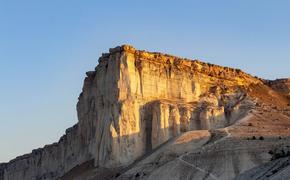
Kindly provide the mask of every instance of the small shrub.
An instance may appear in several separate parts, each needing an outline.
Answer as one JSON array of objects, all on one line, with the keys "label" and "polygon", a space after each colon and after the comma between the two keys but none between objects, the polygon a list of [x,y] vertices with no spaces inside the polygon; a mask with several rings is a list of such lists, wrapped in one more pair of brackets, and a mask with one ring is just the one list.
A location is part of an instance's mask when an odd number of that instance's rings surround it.
[{"label": "small shrub", "polygon": [[275,168],[272,172],[272,174],[274,174],[278,172],[277,168],[276,170]]},{"label": "small shrub", "polygon": [[264,140],[264,138],[265,137],[261,136],[260,135],[259,140]]},{"label": "small shrub", "polygon": [[283,148],[281,151],[281,155],[284,156],[286,154]]},{"label": "small shrub", "polygon": [[138,172],[135,176],[135,177],[139,177],[140,175]]},{"label": "small shrub", "polygon": [[256,137],[254,136],[251,138],[254,140],[256,140]]},{"label": "small shrub", "polygon": [[275,154],[274,153],[271,149],[268,153],[271,155]]}]

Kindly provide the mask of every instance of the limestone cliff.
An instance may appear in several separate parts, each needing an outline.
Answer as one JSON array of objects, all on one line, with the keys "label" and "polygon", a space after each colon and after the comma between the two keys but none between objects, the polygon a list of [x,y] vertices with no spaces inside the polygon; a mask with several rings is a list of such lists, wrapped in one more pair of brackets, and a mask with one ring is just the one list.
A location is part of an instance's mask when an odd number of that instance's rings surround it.
[{"label": "limestone cliff", "polygon": [[52,179],[65,178],[74,168],[79,167],[83,164],[89,162],[96,168],[112,168],[125,167],[172,138],[186,131],[216,129],[232,125],[239,119],[245,116],[255,105],[254,99],[260,97],[255,95],[257,87],[269,91],[262,81],[247,74],[238,69],[229,68],[202,62],[195,60],[190,60],[165,54],[140,51],[128,45],[124,45],[113,49],[100,57],[98,65],[94,71],[87,72],[82,92],[77,105],[78,119],[78,124],[67,130],[65,135],[56,143],[37,150],[33,150],[32,153],[17,158],[5,164],[0,165],[0,180],[21,179],[25,180],[36,179]]},{"label": "limestone cliff", "polygon": [[192,130],[224,127],[234,122],[236,117],[242,114],[244,110],[239,110],[242,101],[246,95],[244,89],[250,85],[262,82],[239,70],[217,66],[197,61],[192,61],[158,53],[151,53],[136,50],[129,45],[110,49],[110,54],[104,54],[99,60],[99,64],[95,71],[87,73],[84,88],[78,104],[78,109],[80,130],[84,139],[95,139],[91,147],[91,153],[95,155],[95,164],[106,167],[112,167],[125,165],[131,163],[137,158],[182,132]]}]

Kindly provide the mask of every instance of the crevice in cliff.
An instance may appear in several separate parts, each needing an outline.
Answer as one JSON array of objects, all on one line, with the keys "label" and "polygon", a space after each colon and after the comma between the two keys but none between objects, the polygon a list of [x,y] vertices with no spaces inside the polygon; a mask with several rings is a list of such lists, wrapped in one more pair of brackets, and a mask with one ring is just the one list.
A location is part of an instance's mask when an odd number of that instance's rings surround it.
[{"label": "crevice in cliff", "polygon": [[146,151],[147,152],[152,150],[152,117],[153,119],[152,110],[150,113],[150,111],[146,113],[145,120],[145,124],[146,128],[145,126],[146,138],[146,143],[145,147]]},{"label": "crevice in cliff", "polygon": [[140,82],[140,89],[141,95],[143,98],[143,84],[142,69],[142,62],[136,58],[135,61],[135,66],[137,70],[139,76]]},{"label": "crevice in cliff", "polygon": [[172,66],[170,61],[169,58],[166,62],[166,68],[165,66],[166,70],[165,68],[166,74],[168,79],[172,78],[171,77]]}]

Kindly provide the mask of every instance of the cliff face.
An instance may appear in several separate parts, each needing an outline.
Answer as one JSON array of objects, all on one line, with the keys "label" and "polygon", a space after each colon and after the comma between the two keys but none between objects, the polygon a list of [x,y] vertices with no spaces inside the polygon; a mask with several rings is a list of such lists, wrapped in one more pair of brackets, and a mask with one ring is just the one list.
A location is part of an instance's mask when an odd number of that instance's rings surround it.
[{"label": "cliff face", "polygon": [[89,72],[85,82],[84,88],[78,104],[78,109],[80,130],[84,139],[95,139],[91,147],[91,154],[95,154],[95,164],[104,167],[114,167],[130,164],[137,158],[182,132],[201,129],[213,129],[228,126],[247,111],[243,102],[246,96],[244,89],[250,85],[261,83],[260,81],[239,70],[212,65],[196,61],[192,61],[158,53],[151,53],[136,50],[128,45],[111,49],[109,54],[105,54],[99,59],[99,64],[94,72]]},{"label": "cliff face", "polygon": [[75,166],[89,158],[88,156],[87,149],[82,147],[78,137],[77,130],[77,125],[66,131],[66,135],[61,138],[58,143],[51,144],[39,149],[33,150],[31,154],[27,154],[16,158],[8,163],[0,165],[0,179],[3,180],[10,179],[14,180],[21,179],[25,180],[32,179],[54,179],[62,175],[62,173],[68,171]]},{"label": "cliff face", "polygon": [[77,108],[79,123],[73,127],[67,130],[65,135],[56,143],[15,159],[6,164],[0,165],[0,180],[17,179],[55,179],[62,176],[74,167],[89,161],[94,161],[94,167],[100,167],[111,168],[125,166],[133,162],[138,158],[172,138],[183,132],[194,130],[216,129],[228,126],[245,115],[253,107],[249,99],[247,93],[250,86],[263,85],[261,81],[239,70],[205,63],[196,60],[192,61],[164,54],[139,51],[130,46],[125,45],[110,50],[110,53],[104,54],[100,57],[98,66],[92,71],[88,72],[84,82],[83,91],[80,96]]}]

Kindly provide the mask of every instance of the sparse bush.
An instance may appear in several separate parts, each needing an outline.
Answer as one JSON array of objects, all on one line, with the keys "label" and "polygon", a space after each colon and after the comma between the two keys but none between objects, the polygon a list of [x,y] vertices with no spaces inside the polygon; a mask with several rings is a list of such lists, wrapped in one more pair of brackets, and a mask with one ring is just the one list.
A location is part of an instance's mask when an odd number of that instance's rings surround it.
[{"label": "sparse bush", "polygon": [[272,159],[277,159],[289,156],[290,155],[290,151],[284,152],[286,151],[282,150],[281,151],[274,154]]},{"label": "sparse bush", "polygon": [[261,136],[260,135],[259,140],[264,140],[264,138],[265,137]]},{"label": "sparse bush", "polygon": [[118,177],[122,174],[119,173],[118,172],[115,176],[116,177]]},{"label": "sparse bush", "polygon": [[251,138],[254,140],[256,140],[256,137],[254,136]]}]

